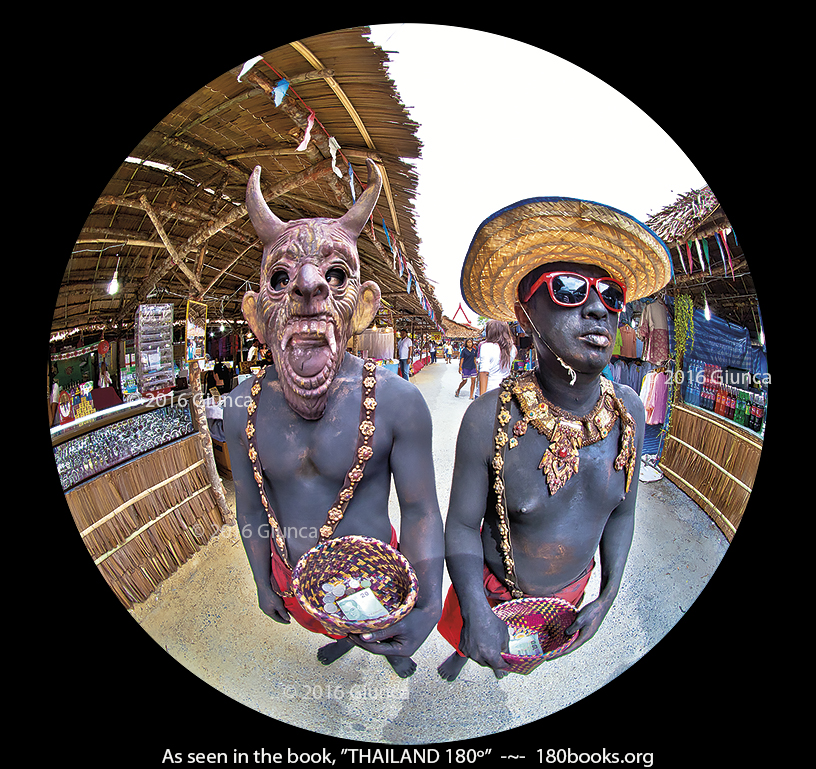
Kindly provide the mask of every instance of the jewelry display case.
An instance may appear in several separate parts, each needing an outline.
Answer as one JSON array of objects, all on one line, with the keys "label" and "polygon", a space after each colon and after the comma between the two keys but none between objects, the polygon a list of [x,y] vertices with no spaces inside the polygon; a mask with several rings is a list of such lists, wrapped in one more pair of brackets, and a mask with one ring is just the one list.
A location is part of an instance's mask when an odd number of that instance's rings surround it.
[{"label": "jewelry display case", "polygon": [[144,399],[110,409],[50,430],[55,461],[71,515],[92,558],[114,593],[127,608],[145,600],[161,583],[206,544],[224,523],[205,465],[204,449],[186,392],[158,399]]}]

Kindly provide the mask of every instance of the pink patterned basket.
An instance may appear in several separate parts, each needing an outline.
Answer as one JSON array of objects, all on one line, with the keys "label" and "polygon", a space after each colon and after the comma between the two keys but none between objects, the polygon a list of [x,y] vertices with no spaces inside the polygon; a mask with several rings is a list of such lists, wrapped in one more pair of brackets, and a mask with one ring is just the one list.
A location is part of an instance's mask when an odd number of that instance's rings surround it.
[{"label": "pink patterned basket", "polygon": [[[332,633],[359,633],[387,628],[405,617],[414,608],[418,595],[418,581],[414,570],[406,558],[396,549],[378,539],[356,535],[349,535],[324,541],[305,553],[298,561],[293,571],[292,590],[299,604]],[[363,620],[346,620],[340,612],[329,613],[322,599],[324,584],[328,581],[349,579],[366,580],[388,613],[380,617]]]},{"label": "pink patterned basket", "polygon": [[566,650],[577,639],[577,634],[569,637],[565,631],[573,622],[578,610],[573,604],[558,598],[526,597],[501,603],[493,608],[494,613],[507,624],[511,632],[516,631],[526,632],[536,635],[542,651],[540,655],[522,655],[502,653],[502,658],[511,664],[511,672],[528,674],[545,661]]}]

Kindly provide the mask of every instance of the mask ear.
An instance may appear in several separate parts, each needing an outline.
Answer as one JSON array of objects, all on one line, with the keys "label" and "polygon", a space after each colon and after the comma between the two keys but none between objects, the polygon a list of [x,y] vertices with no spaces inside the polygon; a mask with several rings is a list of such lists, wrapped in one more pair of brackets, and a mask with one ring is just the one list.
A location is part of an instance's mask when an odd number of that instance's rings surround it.
[{"label": "mask ear", "polygon": [[352,334],[360,333],[366,329],[374,319],[379,308],[381,299],[381,290],[377,283],[369,281],[361,285],[359,294],[352,321]]},{"label": "mask ear", "polygon": [[254,292],[246,292],[242,301],[242,309],[243,315],[254,335],[263,345],[269,345],[263,334],[264,326],[260,319],[260,315],[257,304],[258,294]]}]

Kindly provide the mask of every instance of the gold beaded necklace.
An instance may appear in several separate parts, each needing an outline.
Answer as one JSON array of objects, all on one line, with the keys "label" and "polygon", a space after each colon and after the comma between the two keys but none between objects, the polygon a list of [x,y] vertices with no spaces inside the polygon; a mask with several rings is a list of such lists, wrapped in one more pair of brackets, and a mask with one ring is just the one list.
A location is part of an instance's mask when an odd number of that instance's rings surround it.
[{"label": "gold beaded necklace", "polygon": [[[513,427],[513,437],[509,441],[509,449],[514,448],[530,424],[549,439],[550,443],[538,468],[543,470],[551,494],[555,494],[579,468],[579,449],[605,439],[619,417],[622,425],[619,453],[614,462],[615,470],[626,468],[626,488],[628,492],[635,461],[634,437],[635,425],[625,406],[615,393],[612,383],[604,377],[600,377],[600,397],[591,411],[579,418],[546,400],[534,372],[528,372],[511,380],[508,387],[500,396],[506,405],[514,395],[522,416]],[[505,425],[511,416],[506,406],[498,415]]]},{"label": "gold beaded necklace", "polygon": [[[579,470],[579,449],[602,440],[608,435],[617,420],[621,420],[619,451],[613,465],[616,471],[626,470],[625,488],[628,493],[636,462],[634,421],[608,379],[600,377],[600,398],[589,414],[579,418],[547,401],[539,385],[534,371],[519,375],[511,375],[502,382],[497,404],[493,466],[495,472],[494,487],[497,497],[496,509],[499,521],[500,544],[505,568],[505,581],[513,597],[517,598],[523,595],[517,586],[510,534],[503,473],[505,451],[516,447],[530,424],[548,438],[550,443],[539,465],[544,474],[550,494],[554,495]],[[514,398],[522,415],[512,428],[512,437],[508,436],[506,425],[512,420],[508,405]]]},{"label": "gold beaded necklace", "polygon": [[[361,481],[366,463],[373,454],[372,446],[375,429],[375,411],[377,403],[375,399],[376,365],[372,359],[366,359],[363,364],[362,397],[360,413],[360,423],[355,454],[356,459],[346,476],[344,484],[338,493],[334,503],[328,510],[326,523],[320,528],[318,542],[322,542],[331,538],[337,526],[342,519],[357,487]],[[284,533],[270,504],[264,488],[264,475],[257,446],[255,421],[262,387],[261,383],[266,372],[265,366],[256,375],[251,391],[252,398],[247,409],[247,424],[246,429],[248,456],[253,468],[253,474],[259,489],[260,497],[270,525],[276,548],[284,564],[291,570]],[[291,591],[280,593],[286,596],[292,595]]]}]

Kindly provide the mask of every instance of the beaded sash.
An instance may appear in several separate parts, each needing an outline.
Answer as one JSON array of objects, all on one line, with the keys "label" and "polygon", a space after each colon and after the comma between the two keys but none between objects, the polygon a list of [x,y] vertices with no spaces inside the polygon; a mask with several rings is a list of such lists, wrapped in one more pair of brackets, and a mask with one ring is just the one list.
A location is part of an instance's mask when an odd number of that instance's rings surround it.
[{"label": "beaded sash", "polygon": [[[555,494],[579,468],[578,449],[604,439],[617,421],[621,421],[620,451],[613,463],[614,470],[625,470],[625,488],[628,493],[636,459],[634,440],[635,425],[625,406],[615,393],[612,383],[601,376],[601,393],[597,404],[586,416],[580,419],[546,402],[540,392],[534,374],[510,375],[502,381],[497,401],[494,438],[494,456],[492,461],[501,552],[505,571],[505,582],[513,598],[522,598],[524,594],[517,585],[510,533],[504,481],[505,451],[518,445],[518,438],[525,434],[529,423],[551,440],[539,467],[544,473],[551,495]],[[515,395],[522,416],[512,428],[512,438],[508,433],[507,426],[511,419],[509,404]]]},{"label": "beaded sash", "polygon": [[[376,363],[369,359],[364,362],[362,396],[355,462],[349,470],[334,503],[328,510],[326,523],[320,528],[318,543],[332,538],[335,529],[343,517],[356,488],[363,476],[363,470],[368,459],[373,455],[372,438],[375,431],[375,406]],[[291,570],[285,538],[264,490],[263,483],[263,473],[256,445],[256,435],[255,420],[261,389],[261,383],[266,371],[266,366],[257,373],[251,389],[252,400],[247,409],[247,419],[246,434],[248,441],[248,456],[253,466],[254,476],[259,489],[261,501],[266,512],[276,549],[284,564]]]}]

